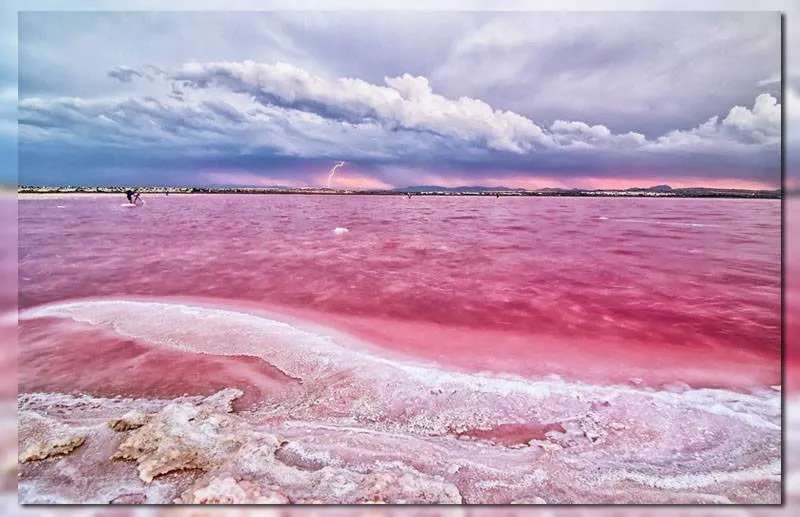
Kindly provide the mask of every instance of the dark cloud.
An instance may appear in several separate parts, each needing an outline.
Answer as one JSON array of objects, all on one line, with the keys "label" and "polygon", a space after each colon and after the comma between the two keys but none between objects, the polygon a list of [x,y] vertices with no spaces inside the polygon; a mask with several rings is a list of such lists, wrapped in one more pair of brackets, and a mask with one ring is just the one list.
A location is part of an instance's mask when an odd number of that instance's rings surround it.
[{"label": "dark cloud", "polygon": [[[20,134],[22,144],[21,180],[84,170],[94,178],[120,178],[135,171],[170,174],[188,183],[193,170],[237,170],[289,179],[310,179],[308,171],[341,160],[386,181],[412,183],[414,171],[434,171],[479,179],[486,176],[650,177],[654,174],[749,179],[776,183],[779,177],[780,101],[773,75],[780,70],[776,17],[768,13],[679,14],[405,13],[76,13],[62,20],[44,13],[26,13],[22,19]],[[68,38],[81,30],[88,31],[82,39]]]},{"label": "dark cloud", "polygon": [[[503,174],[585,177],[614,173],[618,178],[678,171],[715,177],[722,172],[731,178],[767,180],[763,171],[770,171],[774,182],[779,173],[780,107],[769,95],[760,95],[751,108],[738,106],[687,131],[674,131],[653,140],[636,133],[616,134],[600,124],[592,126],[578,121],[557,121],[547,128],[517,114],[494,110],[486,104],[472,99],[448,99],[433,92],[424,78],[404,77],[387,79],[385,86],[343,79],[331,83],[291,66],[250,63],[190,64],[180,68],[164,82],[164,92],[171,91],[172,80],[192,83],[191,96],[178,101],[169,97],[116,100],[52,99],[24,99],[19,106],[23,142],[57,142],[83,148],[98,161],[104,159],[94,152],[98,147],[140,149],[150,168],[166,162],[174,171],[176,162],[207,169],[232,169],[274,173],[270,164],[285,158],[295,163],[344,159],[378,175],[385,167],[404,166],[419,170],[464,171],[477,174],[488,169]],[[142,161],[137,158],[130,160],[131,166]]]}]

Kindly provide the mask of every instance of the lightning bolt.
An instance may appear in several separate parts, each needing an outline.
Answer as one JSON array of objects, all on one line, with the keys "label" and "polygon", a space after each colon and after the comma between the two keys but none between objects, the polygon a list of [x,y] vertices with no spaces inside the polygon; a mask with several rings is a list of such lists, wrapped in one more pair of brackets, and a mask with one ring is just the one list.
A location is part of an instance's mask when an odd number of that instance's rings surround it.
[{"label": "lightning bolt", "polygon": [[328,178],[327,183],[327,188],[331,188],[331,182],[335,173],[338,168],[342,167],[345,163],[346,162],[340,161],[330,169]]}]

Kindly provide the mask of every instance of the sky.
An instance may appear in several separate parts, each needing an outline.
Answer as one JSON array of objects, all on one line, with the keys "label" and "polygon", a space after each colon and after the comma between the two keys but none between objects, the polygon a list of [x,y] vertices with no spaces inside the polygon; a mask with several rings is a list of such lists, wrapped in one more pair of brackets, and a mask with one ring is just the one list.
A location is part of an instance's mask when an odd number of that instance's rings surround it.
[{"label": "sky", "polygon": [[[279,10],[255,12],[248,2],[226,2],[227,11],[157,12],[151,2],[72,2],[70,8],[89,12],[24,11],[18,17],[19,69],[6,59],[0,67],[0,156],[10,156],[19,136],[19,184],[287,186],[325,186],[332,166],[343,160],[331,183],[336,188],[388,188],[408,185],[619,188],[654,185],[777,188],[781,181],[781,105],[786,101],[787,161],[797,163],[796,127],[800,80],[792,53],[786,55],[785,89],[781,91],[781,18],[777,12],[795,9],[790,2],[698,2],[682,8],[761,9],[757,11],[658,12],[666,2],[637,2],[646,12],[589,12],[580,9],[628,9],[631,2],[567,2],[561,7],[575,12],[534,11],[542,2],[508,2],[504,11],[451,11],[451,2],[424,2],[432,10],[367,11],[357,2],[272,4]],[[798,36],[791,11],[786,20],[787,49]],[[56,2],[29,2],[24,9],[59,8]],[[0,31],[9,44],[13,34],[6,16]],[[200,2],[195,9],[220,9],[219,2]],[[796,182],[798,177],[789,166],[786,182]],[[18,93],[10,79],[18,73]]]}]

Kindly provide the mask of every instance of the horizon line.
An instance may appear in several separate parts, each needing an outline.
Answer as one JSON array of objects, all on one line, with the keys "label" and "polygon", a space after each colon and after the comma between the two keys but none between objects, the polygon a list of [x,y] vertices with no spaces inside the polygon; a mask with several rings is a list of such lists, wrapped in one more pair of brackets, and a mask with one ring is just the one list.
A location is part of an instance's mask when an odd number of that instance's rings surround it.
[{"label": "horizon line", "polygon": [[173,185],[142,184],[138,185],[117,183],[100,185],[74,184],[17,184],[16,189],[37,188],[59,189],[66,188],[74,189],[81,188],[99,189],[108,188],[122,188],[201,189],[233,190],[237,189],[264,190],[315,190],[361,192],[382,192],[401,191],[417,188],[426,188],[446,190],[471,189],[480,189],[484,191],[516,191],[533,192],[550,190],[559,191],[610,191],[643,190],[662,188],[668,188],[673,191],[680,190],[705,189],[712,190],[729,190],[759,192],[768,191],[793,190],[791,186],[780,186],[772,188],[746,188],[696,185],[689,187],[671,187],[668,183],[645,186],[633,186],[618,188],[548,187],[544,187],[533,189],[523,187],[501,186],[488,186],[477,184],[467,184],[456,186],[447,186],[432,184],[415,184],[398,187],[376,188],[339,188],[323,186],[255,185]]}]

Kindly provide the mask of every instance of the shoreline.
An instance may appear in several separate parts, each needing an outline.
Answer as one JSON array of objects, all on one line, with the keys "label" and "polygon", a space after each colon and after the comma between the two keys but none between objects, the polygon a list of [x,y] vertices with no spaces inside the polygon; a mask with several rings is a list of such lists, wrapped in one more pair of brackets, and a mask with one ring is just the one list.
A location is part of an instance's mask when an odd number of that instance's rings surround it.
[{"label": "shoreline", "polygon": [[[20,501],[24,504],[61,503],[94,504],[244,503],[401,504],[556,504],[667,503],[774,504],[780,496],[779,452],[772,444],[780,432],[780,390],[759,390],[749,393],[681,386],[661,390],[631,385],[606,386],[555,379],[527,380],[459,373],[423,365],[405,365],[372,356],[316,328],[245,314],[232,318],[224,309],[171,306],[149,308],[147,313],[170,311],[168,321],[199,317],[231,322],[248,334],[265,325],[272,344],[258,338],[260,356],[293,380],[290,390],[266,389],[257,405],[240,404],[248,389],[221,382],[199,392],[100,394],[84,389],[25,389],[18,393]],[[125,323],[131,310],[110,304],[88,312],[70,302],[32,309],[23,319],[73,314],[78,319]],[[210,356],[240,356],[252,353],[245,342],[195,348],[189,335],[179,348],[188,366]],[[169,335],[154,327],[135,337],[121,325],[115,333],[162,350],[169,347]],[[651,471],[649,457],[671,455],[680,466]],[[698,435],[675,425],[688,416],[712,430]],[[65,472],[86,476],[81,483],[63,483]],[[144,382],[145,370],[125,370],[137,382]],[[731,465],[728,458],[742,456],[747,459]],[[295,342],[300,350],[284,346]]]},{"label": "shoreline", "polygon": [[[667,191],[656,191],[645,189],[611,190],[499,190],[462,190],[452,189],[430,190],[401,189],[389,190],[343,190],[320,188],[218,188],[196,187],[143,187],[138,190],[143,194],[218,194],[273,195],[339,195],[362,196],[446,196],[519,197],[615,197],[662,198],[783,199],[784,193],[780,190],[748,190],[700,188],[674,189]],[[63,194],[106,194],[123,195],[127,187],[40,187],[22,186],[17,189],[17,194],[34,195]],[[794,196],[797,192],[785,192],[786,196]]]},{"label": "shoreline", "polygon": [[[590,338],[572,342],[547,334],[533,336],[521,331],[504,331],[496,329],[469,332],[469,338],[464,337],[465,329],[461,327],[399,321],[391,318],[349,316],[265,302],[211,297],[169,295],[163,296],[129,295],[121,298],[96,296],[57,301],[20,308],[20,316],[83,305],[126,304],[133,306],[161,305],[165,308],[185,307],[214,312],[222,311],[232,316],[264,318],[349,343],[361,352],[393,362],[444,370],[467,376],[488,374],[492,377],[531,381],[548,379],[553,375],[568,382],[610,386],[632,385],[662,390],[681,383],[696,389],[722,389],[745,393],[770,387],[780,383],[780,368],[774,368],[768,351],[730,349],[721,354],[704,351],[693,351],[694,364],[680,348],[663,349],[662,365],[658,368],[648,366],[647,346],[643,343],[611,340],[602,354],[593,353]],[[493,342],[515,351],[513,362],[489,360],[487,356],[465,352],[479,349],[481,342]],[[453,344],[434,353],[429,352],[426,343],[434,336],[440,342]],[[572,363],[563,363],[564,349],[570,349],[574,358],[583,355],[594,359]],[[710,366],[725,364],[725,369],[718,371]],[[404,335],[404,340],[393,339],[394,335]],[[661,371],[668,364],[668,374]],[[528,345],[533,338],[537,346]],[[575,374],[576,367],[582,374]]]},{"label": "shoreline", "polygon": [[[248,388],[226,384],[169,393],[98,393],[85,389],[25,389],[18,394],[20,501],[24,504],[66,503],[81,504],[257,503],[388,504],[556,504],[667,503],[773,504],[779,496],[779,456],[771,443],[779,433],[780,389],[745,393],[680,386],[660,391],[631,385],[603,386],[555,379],[515,380],[462,374],[371,359],[327,340],[325,350],[297,362],[286,346],[274,346],[268,355],[295,380],[291,390],[264,390],[259,405],[240,404]],[[674,424],[688,414],[714,431],[702,435],[680,432]],[[182,347],[188,365],[210,355],[240,355],[243,350],[200,350]],[[668,453],[682,466],[651,472],[647,458]],[[63,483],[65,472],[85,476],[81,483]],[[289,341],[308,336],[310,329],[295,327]],[[727,458],[741,455],[744,442],[747,461],[731,465]],[[127,371],[142,382],[143,369]],[[683,446],[674,449],[676,432]],[[318,349],[322,341],[303,345]]]}]

